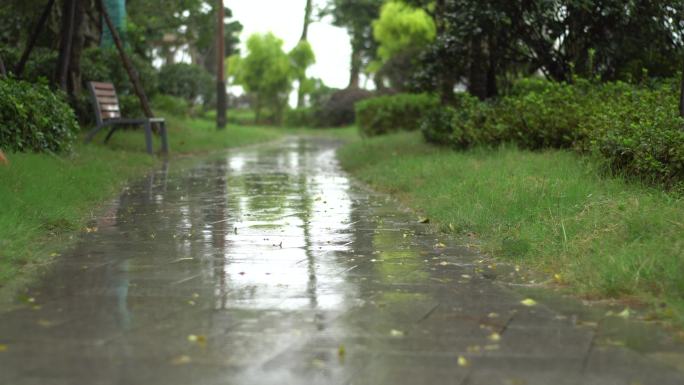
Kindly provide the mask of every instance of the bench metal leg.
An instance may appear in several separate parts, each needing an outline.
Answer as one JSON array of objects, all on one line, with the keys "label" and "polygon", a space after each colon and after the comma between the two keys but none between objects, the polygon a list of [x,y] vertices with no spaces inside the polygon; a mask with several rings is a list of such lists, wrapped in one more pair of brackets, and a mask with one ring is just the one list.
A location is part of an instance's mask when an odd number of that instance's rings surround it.
[{"label": "bench metal leg", "polygon": [[162,146],[162,153],[164,154],[168,154],[169,150],[168,146],[168,142],[167,131],[165,122],[161,122],[160,125],[160,130]]},{"label": "bench metal leg", "polygon": [[108,142],[117,128],[117,126],[112,126],[111,130],[108,133],[104,140],[105,145]]},{"label": "bench metal leg", "polygon": [[146,148],[148,154],[153,154],[152,137],[152,133],[151,124],[148,120],[144,125],[145,132]]},{"label": "bench metal leg", "polygon": [[88,143],[92,141],[92,140],[95,136],[103,127],[104,126],[96,126],[94,129],[89,132],[84,141],[86,143]]}]

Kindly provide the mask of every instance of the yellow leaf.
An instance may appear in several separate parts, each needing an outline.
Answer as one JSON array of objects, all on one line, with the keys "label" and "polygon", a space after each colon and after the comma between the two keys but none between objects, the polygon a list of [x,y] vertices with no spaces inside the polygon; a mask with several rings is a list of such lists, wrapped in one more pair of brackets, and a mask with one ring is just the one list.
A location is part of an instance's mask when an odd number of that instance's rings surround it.
[{"label": "yellow leaf", "polygon": [[405,333],[399,330],[393,329],[390,331],[390,335],[394,337],[402,337],[404,334]]},{"label": "yellow leaf", "polygon": [[344,345],[340,344],[338,350],[338,356],[340,357],[344,357],[346,354],[346,350]]},{"label": "yellow leaf", "polygon": [[562,283],[562,278],[561,274],[557,274],[559,273],[555,274],[554,275],[554,280],[558,283]]},{"label": "yellow leaf", "polygon": [[626,319],[630,317],[630,312],[629,308],[625,308],[621,313],[617,314],[618,317],[624,318]]},{"label": "yellow leaf", "polygon": [[438,248],[446,248],[446,245],[444,243],[440,242],[438,243],[433,247]]},{"label": "yellow leaf", "polygon": [[467,358],[463,356],[459,356],[458,359],[458,365],[462,367],[466,367],[470,364]]},{"label": "yellow leaf", "polygon": [[8,350],[8,346],[3,344],[0,344],[0,352],[4,352]]},{"label": "yellow leaf", "polygon": [[528,298],[523,300],[522,299],[521,304],[522,304],[529,307],[535,306],[537,303],[536,301],[530,298]]},{"label": "yellow leaf", "polygon": [[191,357],[190,357],[186,355],[183,355],[176,357],[170,362],[174,365],[184,365],[189,363],[192,361]]},{"label": "yellow leaf", "polygon": [[499,333],[494,332],[489,336],[489,340],[496,342],[501,340],[501,337]]}]

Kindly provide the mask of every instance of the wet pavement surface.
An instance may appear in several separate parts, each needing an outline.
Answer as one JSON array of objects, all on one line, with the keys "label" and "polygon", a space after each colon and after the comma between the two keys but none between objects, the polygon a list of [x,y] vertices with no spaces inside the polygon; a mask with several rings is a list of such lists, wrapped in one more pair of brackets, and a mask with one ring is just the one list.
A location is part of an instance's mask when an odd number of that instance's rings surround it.
[{"label": "wet pavement surface", "polygon": [[[293,138],[277,143],[241,149],[181,171],[161,170],[127,189],[82,236],[75,248],[63,254],[46,275],[18,299],[13,309],[0,312],[0,384],[418,384],[541,385],[684,384],[684,349],[660,328],[615,317],[558,296],[544,289],[526,293],[515,286],[515,270],[497,267],[443,235],[434,232],[386,196],[368,191],[341,171],[335,159],[336,143],[330,140]],[[533,307],[520,303],[529,296],[538,301]]]}]

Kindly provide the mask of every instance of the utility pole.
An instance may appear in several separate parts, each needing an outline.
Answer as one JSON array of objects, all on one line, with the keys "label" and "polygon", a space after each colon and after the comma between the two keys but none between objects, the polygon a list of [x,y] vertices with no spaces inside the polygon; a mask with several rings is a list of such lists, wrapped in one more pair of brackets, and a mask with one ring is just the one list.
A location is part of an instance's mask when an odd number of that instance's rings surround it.
[{"label": "utility pole", "polygon": [[217,13],[218,17],[217,40],[217,129],[223,129],[226,125],[226,89],[225,74],[224,29],[224,23],[225,17],[223,0],[217,0]]}]

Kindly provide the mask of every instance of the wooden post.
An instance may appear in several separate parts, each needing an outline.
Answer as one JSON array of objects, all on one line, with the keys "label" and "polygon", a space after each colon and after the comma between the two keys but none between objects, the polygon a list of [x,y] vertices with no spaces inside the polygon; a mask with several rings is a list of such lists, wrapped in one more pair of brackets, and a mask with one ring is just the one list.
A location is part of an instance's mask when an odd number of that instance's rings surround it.
[{"label": "wooden post", "polygon": [[51,10],[56,0],[49,0],[47,4],[44,8],[40,18],[32,33],[19,61],[16,65],[15,70],[15,76],[20,77],[23,72],[24,68],[33,49],[37,40],[45,25],[49,16]]},{"label": "wooden post", "polygon": [[110,18],[103,2],[103,0],[98,0],[102,15],[105,22],[112,35],[115,44],[130,80],[134,87],[134,91],[139,99],[146,117],[153,119],[154,115],[149,105],[149,103],[141,84],[137,73],[130,59],[125,52],[124,47],[119,35]]},{"label": "wooden post", "polygon": [[223,0],[217,0],[217,47],[217,129],[223,129],[226,125],[226,93],[225,70],[225,62],[224,27],[225,13]]}]

